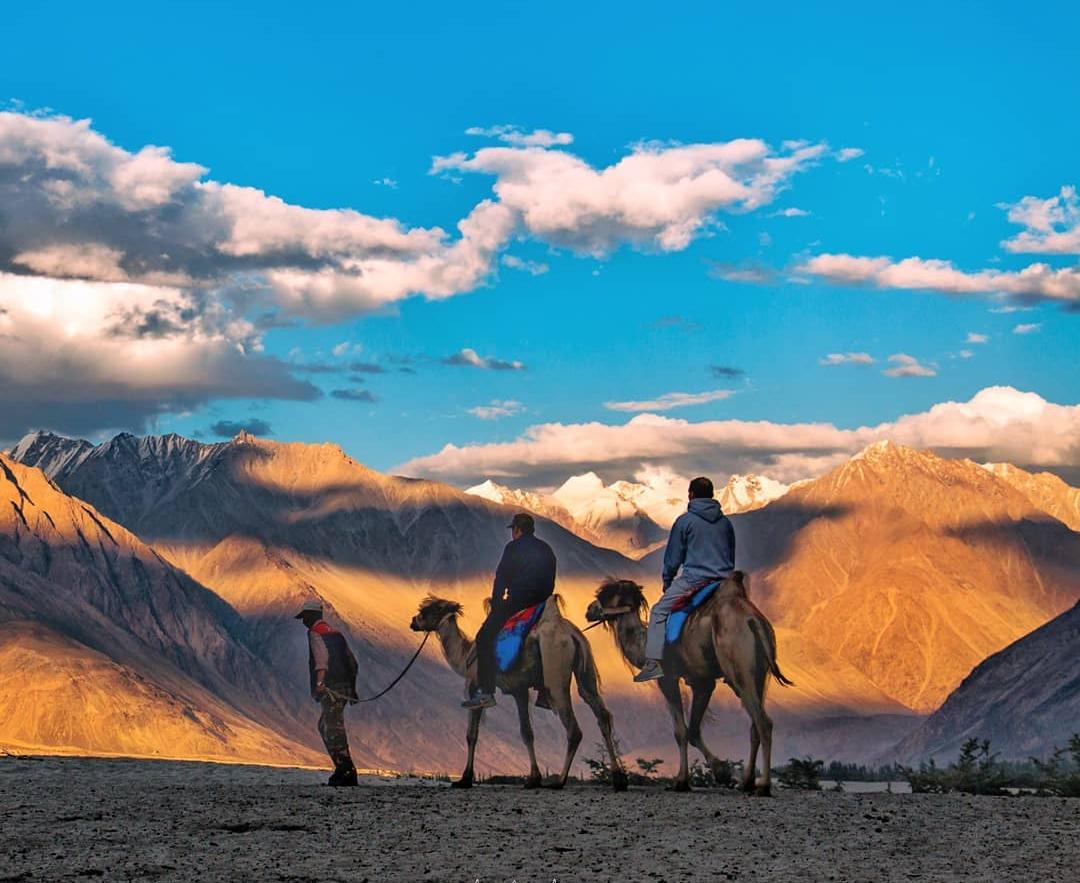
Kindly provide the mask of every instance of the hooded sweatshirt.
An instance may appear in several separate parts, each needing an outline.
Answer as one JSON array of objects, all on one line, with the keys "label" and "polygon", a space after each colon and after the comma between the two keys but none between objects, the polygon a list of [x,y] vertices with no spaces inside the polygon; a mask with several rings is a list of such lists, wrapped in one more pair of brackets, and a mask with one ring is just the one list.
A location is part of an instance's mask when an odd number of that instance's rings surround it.
[{"label": "hooded sweatshirt", "polygon": [[675,578],[681,565],[683,578],[691,582],[703,581],[712,578],[724,578],[731,574],[735,565],[735,537],[732,524],[723,513],[720,505],[715,499],[695,498],[689,502],[688,511],[679,517],[673,525],[664,556],[662,580],[665,591]]}]

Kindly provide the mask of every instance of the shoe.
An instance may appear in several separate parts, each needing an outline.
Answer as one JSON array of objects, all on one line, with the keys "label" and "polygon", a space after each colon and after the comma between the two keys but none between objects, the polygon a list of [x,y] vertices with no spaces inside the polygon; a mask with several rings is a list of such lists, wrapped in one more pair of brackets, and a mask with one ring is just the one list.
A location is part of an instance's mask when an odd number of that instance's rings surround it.
[{"label": "shoe", "polygon": [[641,683],[662,678],[664,674],[661,664],[658,660],[648,659],[637,675],[633,678],[634,682]]},{"label": "shoe", "polygon": [[328,785],[335,787],[350,786],[358,786],[358,775],[355,766],[351,765],[337,768],[328,780]]},{"label": "shoe", "polygon": [[474,710],[484,709],[497,706],[496,700],[493,694],[479,693],[471,698],[461,703],[463,708]]}]

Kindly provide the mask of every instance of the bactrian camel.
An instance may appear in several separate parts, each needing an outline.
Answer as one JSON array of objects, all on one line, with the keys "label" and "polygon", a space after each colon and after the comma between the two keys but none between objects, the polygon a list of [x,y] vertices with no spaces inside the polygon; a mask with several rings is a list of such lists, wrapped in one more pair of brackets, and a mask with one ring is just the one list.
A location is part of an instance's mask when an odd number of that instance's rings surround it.
[{"label": "bactrian camel", "polygon": [[[770,672],[782,685],[792,685],[777,666],[775,633],[769,621],[747,597],[747,577],[737,570],[685,621],[679,643],[667,647],[662,664],[665,674],[658,682],[670,710],[680,754],[680,768],[674,784],[675,790],[690,791],[687,755],[688,742],[701,752],[712,769],[717,769],[718,760],[702,739],[701,725],[718,678],[722,678],[729,684],[751,719],[750,753],[741,785],[745,791],[768,796],[771,786],[772,722],[764,708],[765,685]],[[648,608],[641,585],[629,580],[612,579],[601,585],[585,616],[590,622],[604,622],[611,630],[619,650],[630,664],[639,668],[645,663],[646,616]],[[685,719],[678,679],[685,679],[692,692],[689,727]],[[755,769],[759,744],[762,751],[762,779],[757,781]]]},{"label": "bactrian camel", "polygon": [[[559,596],[553,596],[547,603],[541,616],[527,637],[516,665],[510,671],[498,674],[497,687],[516,701],[521,735],[529,755],[530,767],[525,788],[541,787],[542,779],[536,757],[529,704],[529,689],[546,689],[548,701],[566,729],[566,753],[561,775],[550,787],[563,788],[583,735],[572,707],[570,692],[571,676],[576,681],[579,694],[594,712],[610,758],[613,788],[618,792],[627,788],[627,777],[616,749],[612,716],[601,697],[599,677],[589,644],[582,632],[561,615]],[[428,596],[411,622],[413,631],[435,632],[451,669],[471,683],[476,675],[474,643],[462,630],[458,622],[463,608],[458,602]],[[470,787],[474,780],[474,759],[483,709],[469,711],[467,731],[467,762],[456,787]]]}]

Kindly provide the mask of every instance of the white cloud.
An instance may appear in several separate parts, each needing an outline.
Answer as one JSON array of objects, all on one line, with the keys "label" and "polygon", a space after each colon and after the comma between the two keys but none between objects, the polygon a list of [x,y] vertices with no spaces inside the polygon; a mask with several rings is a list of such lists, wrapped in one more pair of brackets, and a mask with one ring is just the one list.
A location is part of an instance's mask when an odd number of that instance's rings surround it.
[{"label": "white cloud", "polygon": [[273,398],[311,400],[321,395],[316,387],[293,377],[287,364],[260,354],[260,344],[252,326],[174,289],[126,283],[106,283],[0,274],[0,438],[13,438],[34,427],[80,434],[103,428],[144,428],[165,412],[189,410],[215,398]]},{"label": "white cloud", "polygon": [[836,159],[841,163],[850,161],[864,155],[864,150],[860,148],[847,147],[839,150],[836,155]]},{"label": "white cloud", "polygon": [[960,350],[958,354],[960,358],[964,359],[968,359],[972,358],[974,354],[971,350],[964,349]]},{"label": "white cloud", "polygon": [[385,176],[381,178],[373,180],[373,183],[378,186],[386,187],[394,190],[398,189],[399,183],[396,179]]},{"label": "white cloud", "polygon": [[972,332],[968,332],[966,337],[965,342],[969,344],[984,344],[988,342],[989,336],[985,334]]},{"label": "white cloud", "polygon": [[736,393],[730,390],[716,390],[698,393],[673,392],[664,394],[655,399],[640,401],[610,401],[604,403],[604,407],[610,410],[629,412],[664,411],[675,408],[700,405],[729,398]]},{"label": "white cloud", "polygon": [[482,420],[495,420],[520,414],[525,410],[521,402],[514,400],[492,400],[488,405],[475,407],[468,410],[468,413]]},{"label": "white cloud", "polygon": [[884,375],[895,378],[904,377],[933,377],[937,375],[935,368],[921,364],[918,359],[905,353],[898,353],[889,356],[888,361],[894,365],[882,372]]},{"label": "white cloud", "polygon": [[790,218],[795,217],[805,217],[810,216],[811,212],[810,211],[795,207],[790,207],[775,212],[770,215],[770,217],[786,217]]},{"label": "white cloud", "polygon": [[516,256],[507,254],[502,257],[501,262],[503,266],[513,269],[528,273],[534,276],[543,275],[551,269],[547,263],[523,259]]},{"label": "white cloud", "polygon": [[625,243],[669,252],[685,249],[695,237],[707,231],[717,211],[747,211],[770,203],[795,174],[817,161],[825,153],[825,145],[801,145],[776,153],[760,140],[742,139],[729,142],[680,146],[636,145],[631,155],[606,168],[597,170],[581,159],[563,151],[493,147],[481,149],[472,155],[461,153],[435,158],[431,172],[462,171],[494,175],[493,189],[500,202],[518,216],[529,233],[545,241],[582,253],[603,256]]},{"label": "white cloud", "polygon": [[501,125],[486,128],[480,127],[471,127],[465,131],[466,135],[493,138],[517,147],[536,147],[545,148],[569,145],[574,141],[572,134],[563,132],[557,133],[544,129],[540,129],[529,132],[524,131],[518,127],[510,125]]},{"label": "white cloud", "polygon": [[786,482],[822,473],[872,442],[884,439],[953,456],[1045,468],[1080,468],[1080,405],[1054,405],[1036,394],[1007,387],[989,387],[966,402],[943,402],[927,410],[874,426],[845,429],[826,423],[785,423],[734,420],[695,422],[643,413],[618,426],[599,423],[534,425],[514,441],[494,444],[448,445],[434,455],[418,458],[398,468],[401,473],[472,484],[489,477],[513,479],[525,486],[548,486],[583,471],[594,470],[611,481],[646,469],[671,469],[676,475],[762,473]]},{"label": "white cloud", "polygon": [[1030,196],[1026,196],[1015,204],[1001,206],[1008,209],[1008,220],[1023,227],[1024,231],[1002,244],[1008,251],[1018,253],[1080,254],[1080,199],[1074,186],[1064,186],[1057,195],[1046,199]]},{"label": "white cloud", "polygon": [[479,368],[485,370],[508,371],[518,371],[525,370],[526,366],[519,360],[505,360],[492,357],[481,357],[473,348],[464,348],[458,352],[442,359],[442,363],[448,365]]},{"label": "white cloud", "polygon": [[820,365],[827,366],[836,366],[844,364],[852,364],[865,366],[874,365],[876,361],[870,354],[863,352],[849,352],[847,353],[830,353],[818,361]]},{"label": "white cloud", "polygon": [[1016,325],[1013,329],[1013,333],[1022,335],[1034,333],[1041,329],[1041,323],[1024,323]]},{"label": "white cloud", "polygon": [[930,290],[954,294],[977,295],[1004,293],[1023,298],[1057,300],[1071,302],[1080,300],[1080,268],[1066,268],[1055,270],[1043,263],[1033,264],[1017,272],[983,270],[969,273],[958,269],[948,261],[912,257],[897,262],[887,257],[864,257],[845,254],[821,254],[804,261],[795,271],[840,284],[858,285],[884,289]]}]

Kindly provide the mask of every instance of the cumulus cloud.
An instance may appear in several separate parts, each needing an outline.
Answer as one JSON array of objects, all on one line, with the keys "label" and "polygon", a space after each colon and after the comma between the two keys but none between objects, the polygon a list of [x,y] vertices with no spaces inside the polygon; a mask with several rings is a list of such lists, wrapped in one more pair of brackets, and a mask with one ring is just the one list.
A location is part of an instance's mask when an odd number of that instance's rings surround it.
[{"label": "cumulus cloud", "polygon": [[231,438],[243,432],[258,436],[265,436],[273,434],[272,430],[269,424],[259,418],[253,418],[241,421],[221,420],[214,423],[209,427],[209,431],[214,435],[225,438]]},{"label": "cumulus cloud", "polygon": [[683,251],[695,237],[707,231],[717,211],[744,212],[770,203],[795,174],[822,158],[826,146],[795,142],[776,152],[759,139],[739,139],[732,142],[678,146],[638,144],[630,155],[605,168],[596,169],[571,153],[534,148],[488,147],[471,154],[461,153],[435,158],[431,172],[471,172],[495,176],[493,188],[500,204],[513,211],[528,232],[546,242],[597,256],[606,255],[623,243],[661,251]]},{"label": "cumulus cloud", "polygon": [[874,365],[876,361],[870,354],[863,352],[848,352],[846,353],[830,353],[818,361],[820,365],[827,366],[837,366],[845,364],[852,364],[865,366]]},{"label": "cumulus cloud", "polygon": [[989,339],[988,335],[974,332],[968,332],[966,337],[965,342],[969,344],[983,344],[987,343]]},{"label": "cumulus cloud", "polygon": [[604,403],[604,407],[610,410],[629,412],[664,411],[676,408],[699,405],[726,399],[735,394],[730,390],[715,390],[697,393],[673,392],[664,394],[655,399],[638,401],[610,401]]},{"label": "cumulus cloud", "polygon": [[678,475],[762,473],[787,482],[823,473],[872,442],[884,439],[946,455],[1065,471],[1080,469],[1080,405],[1057,405],[1036,394],[1007,387],[989,387],[965,402],[948,401],[880,425],[846,429],[827,423],[785,423],[733,420],[694,422],[652,414],[639,414],[623,424],[610,425],[597,422],[576,424],[549,423],[532,426],[513,442],[446,446],[434,455],[414,459],[395,470],[404,474],[430,477],[468,485],[489,477],[512,480],[523,486],[542,487],[559,483],[568,475],[592,469],[609,481],[650,469],[667,469]]},{"label": "cumulus cloud", "polygon": [[888,356],[888,360],[894,366],[881,372],[886,376],[895,378],[908,377],[933,377],[937,375],[935,368],[922,364],[917,358],[905,353],[899,353]]},{"label": "cumulus cloud", "polygon": [[31,429],[44,428],[79,435],[105,428],[147,429],[157,417],[169,412],[189,410],[216,398],[272,398],[312,401],[321,395],[315,386],[292,376],[293,366],[262,354],[254,328],[192,295],[173,289],[127,283],[114,284],[0,274],[0,437],[14,438]]},{"label": "cumulus cloud", "polygon": [[839,150],[836,155],[836,159],[841,163],[850,161],[864,155],[864,150],[860,148],[846,147]]},{"label": "cumulus cloud", "polygon": [[795,207],[789,207],[770,214],[771,217],[805,217],[810,216],[811,212],[810,211]]},{"label": "cumulus cloud", "polygon": [[517,360],[508,361],[491,357],[482,357],[472,348],[463,348],[462,350],[442,359],[442,364],[464,367],[472,367],[485,370],[508,371],[518,371],[525,370],[526,366],[521,362]]},{"label": "cumulus cloud", "polygon": [[1008,220],[1025,228],[1022,232],[1001,244],[1009,251],[1017,253],[1080,254],[1080,199],[1074,186],[1064,186],[1056,196],[1045,199],[1027,195],[1015,204],[1001,206],[1008,209]]},{"label": "cumulus cloud", "polygon": [[468,413],[482,420],[495,420],[520,414],[525,410],[521,402],[514,400],[493,400],[487,405],[479,406],[469,409]]},{"label": "cumulus cloud", "polygon": [[971,272],[959,270],[951,262],[913,257],[895,261],[888,257],[867,257],[844,254],[819,254],[796,266],[797,272],[836,283],[886,289],[929,290],[962,295],[982,295],[1002,293],[1033,300],[1054,300],[1072,303],[1080,301],[1080,268],[1053,269],[1047,264],[1037,263],[1015,272],[990,269]]},{"label": "cumulus cloud", "polygon": [[504,255],[501,260],[502,265],[509,268],[522,271],[534,276],[542,275],[548,272],[550,268],[547,263],[529,260],[525,260],[513,255]]},{"label": "cumulus cloud", "polygon": [[564,132],[557,133],[544,129],[540,129],[527,132],[516,126],[510,125],[500,125],[489,127],[470,127],[464,133],[473,136],[492,138],[519,147],[537,147],[544,148],[570,145],[574,140],[572,134]]},{"label": "cumulus cloud", "polygon": [[1022,335],[1034,333],[1041,329],[1041,323],[1023,323],[1016,325],[1013,329],[1013,333]]}]

